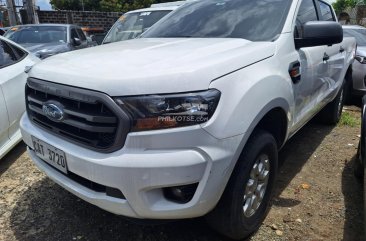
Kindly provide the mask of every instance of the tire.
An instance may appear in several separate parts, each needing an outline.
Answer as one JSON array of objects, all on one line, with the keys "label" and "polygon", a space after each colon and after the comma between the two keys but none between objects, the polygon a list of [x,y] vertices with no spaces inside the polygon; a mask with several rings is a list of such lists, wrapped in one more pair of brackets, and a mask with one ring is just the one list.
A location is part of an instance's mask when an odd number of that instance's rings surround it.
[{"label": "tire", "polygon": [[353,88],[352,77],[349,77],[349,75],[347,75],[345,80],[344,91],[344,103],[347,104],[351,104],[353,101],[353,97],[352,92]]},{"label": "tire", "polygon": [[[253,133],[242,153],[234,170],[226,188],[217,206],[206,217],[208,224],[220,233],[232,239],[244,239],[257,230],[262,223],[267,214],[277,173],[278,157],[277,145],[273,136],[266,131],[258,130]],[[257,208],[251,208],[249,183],[252,183],[257,177],[257,188],[267,180],[267,186],[262,194],[263,198]],[[258,166],[258,162],[263,169],[267,171],[267,178],[261,178],[261,176],[255,173],[255,166]],[[267,164],[264,160],[268,160]],[[262,174],[266,173],[263,170]],[[245,196],[247,194],[247,200]]]},{"label": "tire", "polygon": [[319,114],[319,115],[321,122],[327,125],[336,125],[339,121],[341,117],[344,103],[344,99],[345,87],[344,85],[339,91],[337,95],[333,101],[327,104],[324,108]]},{"label": "tire", "polygon": [[362,105],[361,124],[361,134],[357,152],[356,160],[354,162],[353,168],[356,179],[362,183],[364,182],[364,174],[365,176],[364,169],[365,154],[366,136],[366,127],[365,129],[366,121],[366,112],[365,114],[366,106],[366,97],[363,97],[362,101]]},{"label": "tire", "polygon": [[361,140],[359,143],[356,159],[354,160],[353,167],[354,175],[359,182],[362,183],[363,183],[364,173],[364,168],[362,163],[361,146]]}]

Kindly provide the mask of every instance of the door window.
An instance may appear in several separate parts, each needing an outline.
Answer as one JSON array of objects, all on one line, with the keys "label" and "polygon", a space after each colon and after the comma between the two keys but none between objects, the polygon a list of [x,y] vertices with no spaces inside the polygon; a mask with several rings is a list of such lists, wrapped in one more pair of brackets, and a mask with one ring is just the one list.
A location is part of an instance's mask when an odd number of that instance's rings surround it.
[{"label": "door window", "polygon": [[300,6],[298,14],[296,19],[295,38],[301,38],[303,35],[303,28],[304,24],[310,21],[318,21],[318,18],[315,6],[313,0],[303,0]]},{"label": "door window", "polygon": [[79,37],[75,28],[72,28],[71,31],[71,39],[79,38]]},{"label": "door window", "polygon": [[335,21],[335,16],[334,18],[331,6],[321,1],[318,1],[320,9],[321,19],[324,21]]},{"label": "door window", "polygon": [[5,42],[0,40],[0,68],[2,68],[6,66],[8,66],[17,62],[17,58],[18,59],[16,54],[10,46],[10,45]]},{"label": "door window", "polygon": [[81,29],[77,29],[77,32],[81,41],[86,41],[86,39],[85,35]]}]

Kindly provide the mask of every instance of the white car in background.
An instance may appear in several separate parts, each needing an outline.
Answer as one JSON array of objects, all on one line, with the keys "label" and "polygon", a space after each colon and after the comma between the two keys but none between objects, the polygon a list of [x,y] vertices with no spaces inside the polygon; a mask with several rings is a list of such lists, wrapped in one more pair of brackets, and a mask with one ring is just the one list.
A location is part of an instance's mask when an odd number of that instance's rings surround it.
[{"label": "white car in background", "polygon": [[34,65],[39,59],[20,46],[0,36],[0,159],[5,156],[6,153],[19,142],[21,141],[21,134],[19,128],[19,121],[21,116],[25,110],[24,92],[27,75],[24,71],[26,67]]},{"label": "white car in background", "polygon": [[156,23],[165,16],[185,3],[187,1],[178,1],[174,2],[170,2],[166,3],[154,4],[149,8],[140,9],[128,12],[122,15],[116,22],[109,31],[101,44],[107,44],[109,43],[123,41],[132,39],[137,38],[144,32]]}]

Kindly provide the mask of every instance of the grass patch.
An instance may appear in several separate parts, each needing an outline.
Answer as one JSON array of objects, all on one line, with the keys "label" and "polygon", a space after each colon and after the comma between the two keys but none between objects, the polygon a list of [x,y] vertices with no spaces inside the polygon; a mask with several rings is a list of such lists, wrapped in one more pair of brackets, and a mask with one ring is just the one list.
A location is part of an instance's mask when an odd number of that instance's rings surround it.
[{"label": "grass patch", "polygon": [[343,112],[341,118],[339,122],[339,125],[344,126],[355,127],[360,125],[360,119],[353,116],[348,112]]}]

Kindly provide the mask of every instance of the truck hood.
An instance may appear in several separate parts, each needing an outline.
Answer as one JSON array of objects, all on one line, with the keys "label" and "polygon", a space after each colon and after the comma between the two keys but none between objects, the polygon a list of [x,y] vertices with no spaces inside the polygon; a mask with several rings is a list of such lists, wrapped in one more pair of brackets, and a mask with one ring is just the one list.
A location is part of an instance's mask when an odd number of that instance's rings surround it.
[{"label": "truck hood", "polygon": [[253,42],[242,39],[199,39],[193,38],[177,39],[171,38],[157,39],[150,39],[146,38],[120,42],[66,53],[51,57],[34,66],[29,75],[33,77],[53,82],[95,90],[99,90],[112,96],[118,96],[183,92],[207,89],[211,81],[232,72],[272,56],[275,52],[275,44],[271,42]]}]

